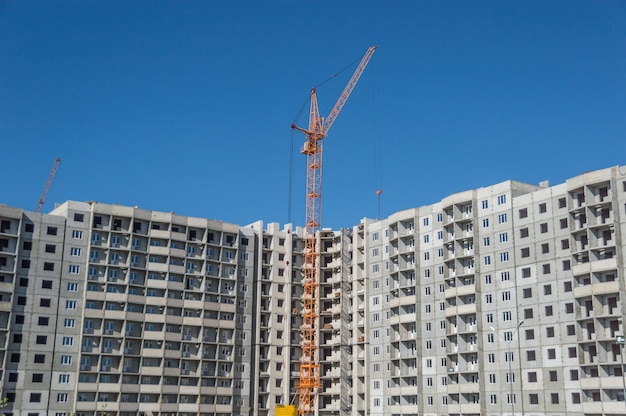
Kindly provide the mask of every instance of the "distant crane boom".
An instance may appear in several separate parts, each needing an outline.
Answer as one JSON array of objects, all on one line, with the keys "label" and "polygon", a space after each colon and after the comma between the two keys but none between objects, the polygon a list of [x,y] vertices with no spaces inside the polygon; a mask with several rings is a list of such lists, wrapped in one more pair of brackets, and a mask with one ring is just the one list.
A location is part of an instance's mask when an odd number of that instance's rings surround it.
[{"label": "distant crane boom", "polygon": [[304,133],[306,137],[304,146],[300,152],[307,157],[306,191],[306,214],[304,260],[302,268],[303,272],[303,279],[301,344],[302,354],[300,365],[299,395],[298,412],[301,416],[314,414],[321,384],[320,380],[319,337],[318,333],[320,325],[319,318],[320,251],[317,241],[319,232],[321,228],[322,194],[322,143],[332,125],[341,111],[377,47],[373,46],[369,48],[331,111],[326,119],[320,116],[318,106],[316,88],[311,89],[311,98],[308,129],[303,129],[292,123],[292,128]]},{"label": "distant crane boom", "polygon": [[48,193],[54,180],[59,166],[61,161],[61,157],[57,157],[54,162],[43,190],[38,202],[35,212],[40,212],[45,202]]}]

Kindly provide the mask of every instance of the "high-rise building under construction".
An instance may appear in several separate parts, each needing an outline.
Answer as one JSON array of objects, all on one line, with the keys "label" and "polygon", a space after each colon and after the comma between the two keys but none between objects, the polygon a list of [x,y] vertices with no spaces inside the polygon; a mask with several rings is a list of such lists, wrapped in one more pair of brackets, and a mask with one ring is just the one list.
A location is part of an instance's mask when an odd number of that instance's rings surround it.
[{"label": "high-rise building under construction", "polygon": [[[318,235],[320,282],[318,339],[321,387],[316,411],[319,416],[412,415],[626,415],[623,354],[625,302],[626,166],[581,174],[555,186],[507,182],[451,195],[434,204],[398,212],[380,220],[364,219],[355,227],[338,230],[322,229]],[[304,229],[260,222],[244,226],[126,206],[67,201],[46,215],[0,205],[0,328],[1,396],[8,399],[4,413],[15,416],[178,415],[274,415],[276,406],[289,404],[297,395],[301,350],[301,311]]]}]

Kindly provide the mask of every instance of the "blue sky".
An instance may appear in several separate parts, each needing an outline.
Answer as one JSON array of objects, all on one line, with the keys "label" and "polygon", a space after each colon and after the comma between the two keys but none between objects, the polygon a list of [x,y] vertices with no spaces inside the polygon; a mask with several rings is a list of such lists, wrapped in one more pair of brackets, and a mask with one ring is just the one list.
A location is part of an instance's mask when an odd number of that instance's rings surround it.
[{"label": "blue sky", "polygon": [[[433,203],[450,194],[511,179],[532,183],[548,179],[553,185],[582,172],[626,163],[626,2],[622,1],[259,1],[117,1],[0,1],[0,166],[6,179],[0,187],[0,203],[34,210],[55,157],[63,160],[43,211],[65,200],[96,200],[245,224],[258,220],[285,223],[288,219],[290,148],[300,148],[304,138],[289,129],[313,87],[358,58],[373,44],[379,47],[356,88],[324,143],[323,226],[335,228],[356,225],[362,217],[377,217],[376,189],[382,186],[381,215]],[[293,223],[304,223],[304,156],[294,153]],[[354,68],[350,69],[318,89],[321,112],[327,115]],[[306,110],[297,122],[306,126]]]}]

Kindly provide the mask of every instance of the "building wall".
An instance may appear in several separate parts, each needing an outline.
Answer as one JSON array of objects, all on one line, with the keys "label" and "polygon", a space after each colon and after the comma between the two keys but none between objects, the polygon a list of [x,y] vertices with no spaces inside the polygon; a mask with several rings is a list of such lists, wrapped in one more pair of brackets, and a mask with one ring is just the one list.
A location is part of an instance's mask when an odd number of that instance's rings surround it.
[{"label": "building wall", "polygon": [[[350,229],[320,231],[320,327],[321,388],[318,404],[318,415],[507,415],[625,414],[620,347],[614,338],[624,333],[624,233],[626,229],[626,178],[618,167],[583,174],[555,186],[537,186],[511,181],[451,195],[433,204],[398,212],[382,220],[365,219]],[[301,267],[303,263],[303,229],[258,222],[245,226],[130,207],[68,201],[49,214],[37,214],[0,205],[0,359],[2,363],[2,395],[10,400],[5,412],[14,415],[148,415],[273,415],[276,405],[292,404],[299,383]]]}]

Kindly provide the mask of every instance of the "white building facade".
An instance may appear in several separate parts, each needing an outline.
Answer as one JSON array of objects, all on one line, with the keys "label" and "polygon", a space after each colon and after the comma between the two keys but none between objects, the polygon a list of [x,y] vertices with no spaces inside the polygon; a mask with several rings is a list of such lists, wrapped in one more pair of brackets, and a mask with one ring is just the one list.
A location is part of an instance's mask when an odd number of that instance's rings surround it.
[{"label": "white building facade", "polygon": [[[626,415],[622,347],[615,339],[624,334],[624,270],[626,214],[626,167],[616,167],[579,175],[555,186],[526,184],[511,181],[451,195],[434,204],[398,212],[382,220],[366,219],[350,229],[322,230],[317,238],[320,249],[319,333],[322,388],[319,397],[318,415],[589,415]],[[244,226],[123,206],[68,201],[46,215],[0,205],[0,348],[2,396],[9,400],[5,413],[18,416],[118,415],[272,415],[277,404],[291,404],[299,381],[302,229],[259,222]]]}]

